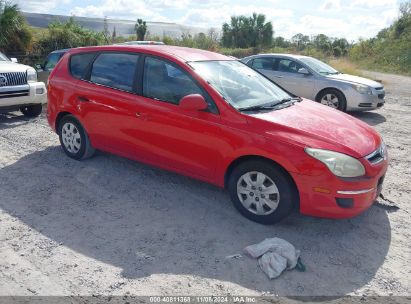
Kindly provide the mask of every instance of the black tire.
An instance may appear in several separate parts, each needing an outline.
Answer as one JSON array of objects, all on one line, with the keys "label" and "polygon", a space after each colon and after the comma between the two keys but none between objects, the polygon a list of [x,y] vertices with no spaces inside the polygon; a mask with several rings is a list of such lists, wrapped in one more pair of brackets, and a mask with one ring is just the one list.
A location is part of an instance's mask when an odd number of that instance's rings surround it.
[{"label": "black tire", "polygon": [[337,109],[341,111],[346,112],[346,108],[347,108],[345,95],[340,91],[336,89],[326,89],[323,91],[317,96],[316,101],[319,102],[327,95],[335,95],[338,99],[338,104],[339,102]]},{"label": "black tire", "polygon": [[[85,159],[90,157],[94,154],[95,150],[91,145],[89,138],[83,127],[79,121],[75,117],[71,115],[65,115],[60,121],[58,125],[58,132],[61,146],[66,154],[70,157],[74,159],[79,160]],[[63,129],[66,124],[72,128],[71,126],[76,127],[73,129],[73,135],[78,133],[80,137],[76,144],[80,145],[78,150],[74,149],[72,145],[75,139],[70,139],[72,143],[68,144],[63,141],[63,132],[67,132]]]},{"label": "black tire", "polygon": [[25,106],[21,108],[20,109],[24,116],[29,117],[35,117],[39,116],[42,112],[42,104],[37,104],[35,105]]},{"label": "black tire", "polygon": [[[233,203],[236,208],[242,215],[251,220],[266,225],[271,225],[281,220],[290,214],[293,209],[298,203],[299,197],[298,192],[290,176],[282,168],[275,164],[268,161],[258,160],[250,160],[239,164],[232,172],[229,177],[228,184],[228,189]],[[272,213],[265,215],[258,215],[248,210],[241,202],[237,193],[237,184],[242,176],[249,172],[261,172],[272,180],[275,184],[279,193],[279,201],[277,207]]]}]

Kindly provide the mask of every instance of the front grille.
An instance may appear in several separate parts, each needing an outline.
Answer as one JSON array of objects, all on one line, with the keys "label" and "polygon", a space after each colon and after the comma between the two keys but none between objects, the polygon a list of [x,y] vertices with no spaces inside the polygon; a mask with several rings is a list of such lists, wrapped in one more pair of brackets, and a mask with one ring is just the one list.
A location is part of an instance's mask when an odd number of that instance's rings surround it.
[{"label": "front grille", "polygon": [[372,107],[372,103],[361,103],[357,106],[362,107]]},{"label": "front grille", "polygon": [[27,73],[25,72],[10,72],[8,73],[0,73],[0,87],[12,86],[16,86],[23,85],[27,84]]},{"label": "front grille", "polygon": [[29,96],[29,89],[22,89],[24,90],[12,91],[0,91],[0,99],[7,98],[16,97]]},{"label": "front grille", "polygon": [[385,158],[385,150],[383,146],[380,146],[379,148],[367,156],[365,157],[370,163],[375,164],[376,164],[384,160]]}]

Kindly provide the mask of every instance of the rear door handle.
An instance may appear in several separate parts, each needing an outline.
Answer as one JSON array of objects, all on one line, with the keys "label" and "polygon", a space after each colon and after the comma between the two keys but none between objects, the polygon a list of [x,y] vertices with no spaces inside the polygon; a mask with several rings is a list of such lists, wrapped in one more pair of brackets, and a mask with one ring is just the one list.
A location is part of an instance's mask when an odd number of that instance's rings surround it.
[{"label": "rear door handle", "polygon": [[86,97],[82,96],[78,96],[77,99],[78,101],[83,102],[90,102],[90,100]]},{"label": "rear door handle", "polygon": [[276,75],[275,77],[278,78],[283,78],[283,76]]}]

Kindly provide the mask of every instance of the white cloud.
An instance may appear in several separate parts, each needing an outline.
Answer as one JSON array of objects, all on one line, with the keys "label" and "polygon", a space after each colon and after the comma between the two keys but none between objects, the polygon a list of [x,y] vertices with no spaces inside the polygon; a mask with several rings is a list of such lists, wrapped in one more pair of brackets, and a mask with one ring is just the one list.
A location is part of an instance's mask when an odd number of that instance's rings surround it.
[{"label": "white cloud", "polygon": [[138,17],[147,19],[150,21],[159,21],[166,22],[171,20],[160,14],[158,10],[149,7],[145,2],[130,0],[104,0],[102,4],[97,6],[93,5],[89,5],[84,7],[77,6],[70,11],[70,14],[77,16],[94,17],[102,17],[107,16],[110,18],[121,18],[134,19]]},{"label": "white cloud", "polygon": [[340,0],[326,0],[320,7],[319,9],[322,11],[326,11],[333,10],[339,11],[341,9],[341,5]]},{"label": "white cloud", "polygon": [[289,18],[293,16],[293,12],[291,10],[281,9],[264,8],[250,5],[242,6],[237,5],[233,6],[225,5],[221,7],[204,8],[200,9],[197,8],[189,9],[187,13],[177,22],[186,25],[206,27],[221,27],[222,23],[230,21],[231,16],[236,15],[251,15],[252,12],[264,14],[267,21],[272,21],[274,25],[281,18]]},{"label": "white cloud", "polygon": [[21,8],[25,11],[30,12],[48,13],[51,10],[58,7],[58,4],[62,3],[64,4],[68,4],[72,1],[70,0],[17,0],[13,1],[15,3]]},{"label": "white cloud", "polygon": [[352,8],[358,7],[361,8],[365,8],[369,9],[379,7],[396,7],[397,3],[397,1],[395,0],[354,0],[351,5]]}]

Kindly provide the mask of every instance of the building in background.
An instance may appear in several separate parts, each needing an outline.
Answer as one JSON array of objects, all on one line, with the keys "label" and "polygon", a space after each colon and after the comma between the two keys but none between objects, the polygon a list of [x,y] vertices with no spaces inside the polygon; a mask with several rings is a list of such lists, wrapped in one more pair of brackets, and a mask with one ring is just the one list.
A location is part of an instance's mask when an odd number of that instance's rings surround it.
[{"label": "building in background", "polygon": [[[162,38],[166,36],[174,38],[179,38],[184,33],[188,33],[192,35],[200,33],[200,32],[207,33],[209,29],[180,25],[175,23],[157,22],[151,22],[147,21],[148,33],[151,36],[158,36]],[[30,26],[41,28],[47,28],[48,24],[53,21],[66,22],[71,16],[44,14],[23,12],[23,15]],[[136,20],[107,19],[108,29],[111,33],[115,27],[117,36],[127,36],[135,34],[134,28]],[[104,31],[104,18],[96,18],[80,17],[74,16],[75,21],[77,22],[85,28],[95,31]]]}]

